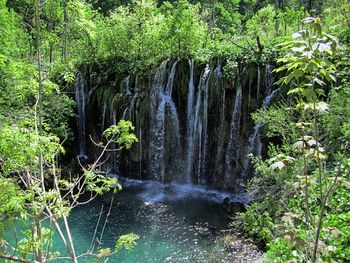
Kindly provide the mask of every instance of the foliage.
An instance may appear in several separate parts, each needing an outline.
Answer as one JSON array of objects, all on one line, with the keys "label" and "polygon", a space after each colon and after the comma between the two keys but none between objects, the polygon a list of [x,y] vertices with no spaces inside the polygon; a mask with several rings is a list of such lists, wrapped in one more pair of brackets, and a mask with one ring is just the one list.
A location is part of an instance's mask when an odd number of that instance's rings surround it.
[{"label": "foliage", "polygon": [[[36,258],[40,259],[45,247],[48,258],[57,256],[50,251],[52,245],[53,229],[45,229],[41,224],[39,218],[46,216],[55,227],[57,232],[62,233],[61,227],[55,223],[57,219],[63,219],[68,236],[70,232],[67,221],[70,211],[80,203],[80,199],[83,193],[87,190],[91,195],[90,201],[96,197],[113,189],[114,193],[121,188],[116,178],[107,178],[95,169],[99,163],[99,158],[91,165],[83,169],[83,175],[68,179],[63,178],[56,169],[56,158],[59,152],[65,152],[58,137],[40,134],[37,129],[26,129],[7,125],[0,128],[0,185],[6,189],[0,201],[0,217],[6,219],[7,223],[19,218],[27,222],[33,222],[24,232],[24,237],[16,242],[13,246],[2,240],[1,245],[4,255],[7,256],[11,253],[19,253],[24,260],[34,254]],[[109,144],[115,141],[122,147],[130,147],[133,142],[137,140],[134,134],[129,134],[133,127],[129,121],[121,121],[118,125],[110,128],[106,132],[109,138],[103,151],[107,149]],[[60,234],[63,242],[71,256],[72,260],[76,261],[74,245],[70,240],[68,244],[65,237]],[[130,250],[137,240],[136,236],[130,236],[130,239],[122,239],[122,246]],[[47,181],[53,180],[53,186],[47,186]],[[106,254],[100,251],[99,255]],[[4,225],[0,224],[1,230]]]},{"label": "foliage", "polygon": [[1,218],[0,227],[0,237],[5,229],[5,222],[9,223],[11,219],[13,220],[17,218],[23,218],[23,219],[27,216],[27,212],[25,208],[25,203],[28,197],[25,193],[21,194],[17,194],[21,191],[16,182],[11,178],[0,178],[0,186],[2,190],[2,194],[0,198],[0,220]]},{"label": "foliage", "polygon": [[237,222],[242,221],[243,225],[242,226],[246,234],[247,234],[251,237],[254,237],[254,240],[259,244],[263,244],[268,242],[272,240],[273,234],[272,236],[274,225],[270,216],[269,213],[256,203],[249,205],[249,206],[246,212],[237,215],[235,221],[230,226],[237,226]]},{"label": "foliage", "polygon": [[[176,5],[172,5],[167,3],[163,6],[166,11],[166,32],[164,37],[169,40],[169,45],[172,49],[172,54],[176,54],[177,57],[181,57],[192,56],[196,50],[200,49],[204,44],[206,36],[206,31],[208,30],[205,25],[200,19],[198,15],[199,11],[199,5],[192,6],[185,0],[180,0]],[[194,35],[197,38],[193,38]]]},{"label": "foliage", "polygon": [[[281,145],[270,145],[268,154],[269,158],[264,161],[258,158],[252,158],[259,176],[249,183],[248,188],[256,202],[248,206],[247,211],[237,217],[238,222],[242,222],[243,227],[248,234],[268,243],[266,262],[284,262],[290,260],[301,262],[321,260],[326,261],[335,260],[341,262],[348,261],[347,253],[348,229],[343,223],[346,219],[348,208],[337,209],[337,206],[347,206],[349,198],[346,190],[349,186],[348,175],[348,157],[346,147],[348,142],[346,125],[348,121],[340,122],[347,117],[347,107],[342,103],[347,101],[347,82],[334,89],[332,84],[339,73],[335,71],[334,60],[339,45],[336,38],[323,32],[319,18],[308,18],[303,21],[310,26],[293,35],[293,40],[285,42],[282,46],[288,51],[284,57],[278,60],[282,65],[275,71],[285,73],[277,82],[288,90],[288,101],[254,114],[255,120],[264,124],[264,135],[270,138],[278,138]],[[322,101],[330,89],[329,103]],[[266,231],[259,231],[270,226],[271,235],[265,235]],[[337,226],[333,220],[338,221]],[[271,204],[276,204],[270,208]]]},{"label": "foliage", "polygon": [[345,43],[349,43],[350,39],[350,30],[349,32],[350,24],[350,5],[349,1],[345,0],[338,0],[334,1],[325,1],[324,12],[325,21],[328,26],[328,30],[333,34],[339,37],[341,41]]},{"label": "foliage", "polygon": [[262,130],[264,135],[268,138],[279,138],[282,142],[281,147],[285,148],[284,152],[288,153],[292,150],[290,146],[298,137],[296,127],[295,109],[287,102],[279,102],[266,109],[261,109],[254,113],[252,115],[255,123],[263,123]]},{"label": "foliage", "polygon": [[[41,216],[49,218],[54,225],[58,218],[64,222],[72,209],[81,203],[79,197],[86,190],[94,197],[111,189],[120,191],[120,186],[114,178],[106,179],[97,168],[100,160],[85,166],[81,175],[63,178],[57,160],[64,151],[63,142],[72,138],[69,120],[74,116],[71,90],[77,65],[103,65],[113,62],[113,72],[145,74],[163,60],[171,58],[191,58],[206,64],[217,57],[225,59],[224,75],[232,78],[239,62],[260,64],[284,56],[277,62],[282,64],[276,72],[280,78],[278,82],[292,97],[271,108],[260,111],[253,116],[257,123],[261,123],[264,135],[279,144],[269,146],[268,159],[251,158],[259,175],[249,183],[248,188],[256,202],[248,206],[248,211],[236,217],[248,234],[255,237],[258,242],[269,243],[267,257],[273,261],[285,261],[291,259],[307,261],[312,253],[305,244],[318,244],[317,255],[323,260],[349,261],[348,153],[349,131],[349,50],[346,46],[338,53],[334,51],[338,47],[337,38],[322,32],[320,19],[308,18],[301,23],[300,18],[308,14],[318,13],[328,24],[327,30],[349,45],[349,2],[345,0],[329,1],[288,0],[284,1],[223,0],[219,1],[108,1],[0,0],[0,188],[4,189],[0,198],[0,216],[2,224],[20,218],[30,223],[24,238],[16,245],[23,258],[33,255],[39,259],[44,246],[50,248],[52,231],[41,227]],[[130,122],[121,121],[104,132],[104,143],[98,144],[103,152],[109,150],[108,145],[116,143],[128,150],[137,139],[133,132],[134,128]],[[106,258],[123,247],[130,250],[139,236],[131,234],[120,237],[114,250],[104,247],[95,252],[97,257]],[[12,255],[15,251],[0,240],[2,248],[1,255]],[[74,246],[70,246],[68,236],[64,239],[69,254],[74,258]],[[314,232],[319,230],[319,241],[314,241]],[[48,253],[49,260],[59,256],[54,253]],[[337,87],[333,89],[332,84],[337,77]],[[64,224],[66,228],[65,234],[69,235],[69,226]],[[291,32],[299,31],[292,38]],[[101,94],[108,94],[107,88]]]},{"label": "foliage", "polygon": [[138,140],[135,134],[131,133],[135,128],[130,121],[122,120],[120,120],[118,124],[119,125],[113,125],[106,129],[104,133],[104,136],[108,139],[112,138],[111,140],[115,141],[116,142],[120,145],[125,145],[125,149],[130,149],[132,145],[134,142],[138,142]]},{"label": "foliage", "polygon": [[330,57],[333,53],[334,50],[338,48],[338,39],[322,32],[319,18],[307,18],[302,21],[308,24],[312,24],[312,30],[306,29],[293,34],[293,41],[282,44],[285,46],[283,47],[292,51],[285,57],[278,60],[278,62],[285,63],[275,71],[277,72],[287,71],[285,76],[281,78],[277,82],[277,84],[289,85],[293,85],[293,89],[289,90],[288,94],[296,94],[305,97],[308,102],[312,102],[316,100],[318,96],[326,94],[322,88],[327,82],[335,81],[335,77],[333,73],[335,69]]},{"label": "foliage", "polygon": [[131,233],[132,234],[126,234],[119,237],[116,243],[115,250],[118,251],[123,248],[127,249],[125,250],[129,250],[133,249],[136,244],[136,242],[139,238],[139,236],[135,234]]},{"label": "foliage", "polygon": [[258,36],[266,42],[266,41],[270,40],[275,36],[274,31],[275,27],[275,23],[276,11],[274,7],[269,5],[269,6],[263,8],[258,11],[256,15],[254,15],[251,19],[247,21],[246,25],[248,32],[252,35],[251,39],[254,36]]},{"label": "foliage", "polygon": [[[83,53],[87,50],[95,47],[94,31],[95,25],[91,25],[90,19],[99,16],[84,3],[69,2],[68,10],[62,10],[58,1],[47,1],[42,7],[38,1],[34,1],[35,21],[33,27],[29,26],[28,39],[32,46],[30,50],[25,49],[26,42],[21,41],[25,34],[21,17],[13,11],[8,11],[4,1],[0,1],[0,11],[2,15],[0,20],[1,28],[9,36],[1,38],[0,57],[0,119],[0,182],[3,193],[0,204],[1,229],[14,227],[10,224],[17,219],[23,220],[24,224],[23,238],[19,239],[15,238],[15,245],[5,241],[1,231],[1,257],[17,260],[12,254],[16,254],[23,260],[34,258],[39,261],[48,260],[58,257],[56,253],[51,251],[53,233],[58,233],[73,262],[77,261],[67,218],[71,210],[80,204],[80,198],[85,191],[91,192],[90,202],[97,195],[102,194],[112,189],[116,191],[122,189],[115,178],[106,178],[96,170],[99,160],[84,169],[84,174],[66,178],[62,177],[56,163],[58,156],[65,151],[61,143],[72,136],[67,120],[73,116],[72,108],[74,103],[66,93],[67,85],[73,81],[71,72],[76,59],[67,59],[66,55],[62,55],[62,60],[58,60],[60,51],[56,48],[62,45],[61,35],[68,36],[68,21],[62,11],[72,14],[81,14],[70,29],[83,36],[72,41],[88,49],[78,49],[73,56],[95,56],[94,52]],[[134,134],[129,134],[133,128],[131,123],[121,122],[116,131],[111,130],[110,135],[120,146],[129,148],[137,139]],[[47,229],[42,226],[41,218],[48,218],[51,228]],[[12,37],[16,35],[20,36],[16,42]],[[58,218],[63,221],[62,225],[57,224]],[[32,23],[33,17],[27,23]],[[107,139],[107,145],[112,142]],[[62,78],[55,78],[62,74]]]},{"label": "foliage", "polygon": [[7,0],[0,0],[0,32],[1,36],[0,41],[0,55],[8,57],[14,57],[18,58],[22,54],[27,51],[26,47],[27,43],[27,38],[26,40],[24,29],[21,23],[21,17],[17,13],[12,10],[9,10],[6,5]]},{"label": "foliage", "polygon": [[22,173],[38,169],[39,163],[39,153],[44,153],[43,158],[47,161],[52,162],[54,157],[58,150],[64,152],[64,150],[61,146],[57,137],[53,136],[40,136],[37,131],[24,128],[20,128],[15,126],[5,126],[0,129],[0,163],[2,170],[2,174],[7,175],[17,172]]}]

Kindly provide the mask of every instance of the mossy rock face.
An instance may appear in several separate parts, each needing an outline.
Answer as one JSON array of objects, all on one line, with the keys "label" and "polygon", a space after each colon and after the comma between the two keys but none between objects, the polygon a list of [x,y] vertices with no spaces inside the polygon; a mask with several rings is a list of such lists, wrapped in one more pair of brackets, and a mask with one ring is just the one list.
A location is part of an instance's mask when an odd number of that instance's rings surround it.
[{"label": "mossy rock face", "polygon": [[[186,173],[186,163],[188,152],[188,142],[189,127],[188,123],[190,66],[188,60],[177,61],[171,96],[171,100],[176,109],[179,126],[179,156],[173,157],[175,148],[173,144],[174,132],[170,109],[166,107],[164,122],[164,166],[165,174],[162,179],[167,182],[184,182],[205,185],[216,188],[234,191],[240,191],[239,182],[250,177],[243,169],[249,146],[249,139],[254,129],[251,113],[261,107],[263,100],[271,87],[271,66],[241,65],[236,69],[232,78],[226,78],[225,67],[221,66],[221,62],[215,60],[207,65],[195,64],[193,68],[193,74],[194,98],[192,103],[193,111],[201,125],[195,126],[196,140],[193,148],[194,156],[192,160],[191,178],[186,181],[184,177]],[[114,173],[121,173],[126,176],[138,179],[158,179],[151,177],[150,168],[151,160],[150,156],[151,146],[154,141],[154,122],[161,99],[159,93],[161,89],[165,89],[169,80],[171,69],[176,61],[168,60],[161,82],[158,86],[154,84],[157,77],[157,70],[135,75],[114,70],[110,63],[106,65],[106,69],[101,65],[89,65],[87,69],[83,71],[88,87],[88,102],[86,106],[86,150],[91,160],[99,155],[99,149],[91,142],[89,135],[96,142],[103,140],[103,130],[123,118],[132,121],[135,127],[135,133],[139,140],[131,149],[114,155],[110,154],[105,164],[105,169],[109,169]],[[239,121],[234,129],[234,143],[232,143],[232,121],[238,86],[242,87],[242,92],[239,113]],[[209,69],[209,73],[206,84],[201,86],[204,72]],[[228,210],[241,211],[240,204],[232,204]],[[200,88],[201,90],[200,103],[197,113],[196,108]],[[234,148],[234,153],[230,152],[229,142]]]}]

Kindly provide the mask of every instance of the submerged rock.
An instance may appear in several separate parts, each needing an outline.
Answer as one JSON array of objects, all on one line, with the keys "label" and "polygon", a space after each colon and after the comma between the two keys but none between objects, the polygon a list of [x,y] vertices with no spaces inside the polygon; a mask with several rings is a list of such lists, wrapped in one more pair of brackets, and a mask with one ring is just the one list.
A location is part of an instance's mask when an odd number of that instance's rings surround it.
[{"label": "submerged rock", "polygon": [[239,212],[243,212],[247,210],[246,209],[243,203],[238,202],[230,200],[228,197],[226,197],[223,202],[223,208],[227,213],[234,214]]}]

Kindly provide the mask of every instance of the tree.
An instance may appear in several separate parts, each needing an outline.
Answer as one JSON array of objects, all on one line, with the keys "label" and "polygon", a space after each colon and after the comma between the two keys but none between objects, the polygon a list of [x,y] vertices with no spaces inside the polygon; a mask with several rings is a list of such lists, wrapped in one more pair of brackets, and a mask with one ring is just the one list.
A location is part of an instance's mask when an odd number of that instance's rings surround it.
[{"label": "tree", "polygon": [[[29,92],[36,97],[35,102],[31,107],[25,124],[7,121],[0,128],[0,136],[1,140],[0,147],[0,184],[10,190],[4,197],[9,198],[9,203],[4,199],[0,200],[0,216],[11,221],[21,218],[32,222],[30,227],[25,233],[25,237],[14,245],[2,240],[0,258],[16,261],[27,262],[31,260],[42,262],[58,257],[51,251],[52,243],[53,229],[44,228],[42,224],[42,218],[49,220],[63,244],[72,262],[78,262],[73,240],[67,218],[70,210],[80,204],[79,198],[86,191],[90,192],[89,202],[98,195],[120,186],[116,184],[116,179],[103,177],[96,169],[102,157],[111,143],[117,143],[122,147],[130,148],[137,138],[130,132],[134,129],[130,122],[120,121],[119,124],[106,130],[106,145],[101,144],[102,149],[100,157],[89,167],[83,167],[84,174],[68,180],[62,179],[56,162],[58,154],[65,152],[60,142],[60,139],[44,130],[43,110],[44,92],[52,91],[47,80],[44,86],[44,78],[45,72],[42,66],[42,17],[43,3],[39,0],[34,0],[34,29],[36,57],[36,69],[31,68],[35,77],[29,85],[37,86]],[[122,236],[116,247],[116,252],[122,246],[128,248],[132,247],[138,237],[134,235]],[[89,256],[106,256],[106,251],[89,251]],[[7,58],[3,56],[0,70],[6,69],[5,65]],[[49,62],[52,63],[52,49],[50,45]],[[25,92],[22,86],[20,92]],[[58,220],[63,222],[61,227]],[[15,197],[9,197],[10,193]],[[9,74],[14,74],[10,70]]]},{"label": "tree", "polygon": [[[262,109],[254,114],[255,121],[261,124],[262,135],[272,140],[269,146],[266,160],[252,156],[257,175],[248,184],[247,190],[252,194],[254,202],[248,206],[247,211],[237,217],[236,222],[242,222],[243,229],[263,244],[267,244],[267,261],[282,262],[290,260],[301,261],[336,260],[342,262],[348,260],[346,245],[349,241],[348,229],[343,222],[347,215],[349,197],[347,193],[349,186],[349,157],[347,147],[349,141],[345,131],[348,126],[346,121],[348,112],[345,102],[348,96],[343,96],[347,89],[347,78],[337,81],[340,85],[334,88],[336,76],[341,77],[347,67],[339,61],[339,46],[337,38],[323,32],[320,19],[310,17],[302,21],[305,29],[294,34],[293,39],[282,44],[285,54],[278,60],[279,64],[275,72],[279,79],[276,85],[281,86],[281,96],[288,95],[277,104],[273,105],[268,109]],[[341,74],[335,67],[335,63],[342,67]]]},{"label": "tree", "polygon": [[[311,217],[309,205],[309,167],[314,160],[317,164],[318,182],[318,189],[321,208],[318,221],[315,230],[314,248],[311,257],[311,262],[316,262],[316,258],[323,218],[326,206],[333,190],[337,182],[340,171],[340,165],[332,183],[324,190],[324,180],[327,180],[325,164],[326,155],[320,141],[319,120],[319,112],[329,109],[327,105],[318,99],[325,94],[324,87],[326,82],[331,83],[336,81],[334,74],[335,68],[329,58],[338,47],[338,42],[336,38],[322,32],[321,23],[320,18],[314,18],[310,17],[303,20],[305,24],[309,24],[311,28],[303,30],[293,35],[295,40],[284,45],[292,52],[285,57],[277,61],[286,63],[277,70],[277,72],[286,70],[286,75],[276,83],[286,85],[292,85],[293,88],[289,90],[288,94],[296,94],[299,99],[298,106],[300,110],[300,125],[302,133],[301,139],[295,143],[295,148],[300,148],[304,161],[304,167],[305,187],[304,191],[305,197],[305,207],[306,229],[309,229]],[[305,116],[307,111],[312,111],[312,123],[308,123]],[[307,125],[312,127],[312,135],[308,133]]]},{"label": "tree", "polygon": [[[90,193],[90,198],[85,203],[113,188],[115,193],[120,187],[115,178],[107,178],[96,170],[102,157],[111,143],[117,143],[122,147],[130,148],[133,142],[137,141],[135,135],[131,133],[133,127],[129,121],[120,121],[118,125],[112,126],[106,130],[105,135],[107,139],[105,145],[99,144],[102,148],[100,157],[91,165],[83,169],[83,174],[70,180],[63,179],[55,162],[57,154],[65,151],[56,136],[39,135],[37,131],[8,126],[2,128],[0,132],[0,155],[2,171],[0,178],[0,184],[8,189],[3,197],[12,196],[8,199],[0,199],[0,207],[1,217],[11,221],[18,219],[26,220],[33,219],[32,228],[28,230],[26,236],[13,245],[2,240],[0,258],[26,262],[30,257],[39,262],[44,262],[58,257],[51,250],[53,229],[47,229],[42,226],[42,218],[49,220],[60,238],[69,255],[69,259],[76,263],[79,256],[75,254],[74,242],[70,230],[67,218],[71,210],[75,207],[82,204],[79,197],[86,191]],[[116,247],[116,252],[122,246],[131,247],[138,237],[134,235],[122,236]],[[43,161],[44,183],[40,177],[40,157]],[[101,251],[88,251],[87,255],[97,257]],[[14,253],[21,256],[12,257]],[[59,224],[59,220],[63,221],[63,225]],[[47,182],[52,181],[52,186]]]}]

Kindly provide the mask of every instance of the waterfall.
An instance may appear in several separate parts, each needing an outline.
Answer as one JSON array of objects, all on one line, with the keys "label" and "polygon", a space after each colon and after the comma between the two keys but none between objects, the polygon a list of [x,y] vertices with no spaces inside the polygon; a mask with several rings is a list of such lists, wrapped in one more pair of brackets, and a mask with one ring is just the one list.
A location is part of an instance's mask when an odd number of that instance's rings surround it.
[{"label": "waterfall", "polygon": [[76,80],[74,85],[75,87],[75,96],[77,108],[77,116],[78,148],[78,158],[81,159],[87,159],[86,150],[86,107],[88,96],[88,89],[86,81],[83,75],[83,74],[78,71],[76,74]]},{"label": "waterfall", "polygon": [[[113,173],[118,171],[119,162],[119,158],[120,152],[112,151],[111,154],[111,159]],[[116,109],[110,107],[109,114],[109,125],[117,125]],[[117,144],[113,142],[112,144],[111,142],[111,148],[114,150],[116,150],[117,146]],[[115,98],[113,98],[111,103],[113,106],[115,99]]]},{"label": "waterfall", "polygon": [[193,105],[194,101],[194,94],[195,90],[194,81],[194,62],[191,60],[189,60],[190,68],[190,77],[188,87],[187,109],[187,126],[186,124],[187,130],[186,134],[187,136],[187,140],[186,161],[185,182],[186,183],[191,184],[192,182],[192,177],[191,173],[192,169],[192,159],[193,155],[192,154],[193,144],[194,116],[194,109]]},{"label": "waterfall", "polygon": [[140,124],[139,125],[139,130],[138,135],[139,141],[138,148],[139,146],[138,153],[138,158],[139,156],[138,160],[139,164],[138,170],[139,176],[140,181],[142,178],[142,128]]},{"label": "waterfall", "polygon": [[[133,120],[134,112],[135,114],[135,119],[137,116],[137,107],[135,105],[137,106],[137,99],[139,98],[139,94],[138,79],[138,74],[135,79],[135,83],[134,94],[130,91],[129,82],[130,76],[127,77],[125,81],[125,82],[127,86],[127,93],[125,93],[129,96],[132,96],[131,100],[128,107],[127,108],[129,112],[129,120]],[[136,109],[135,111],[135,107]],[[136,122],[136,119],[135,120]]]},{"label": "waterfall", "polygon": [[130,75],[129,75],[124,79],[124,83],[125,93],[127,96],[131,96],[132,92],[131,94],[130,85]]},{"label": "waterfall", "polygon": [[107,109],[107,105],[105,101],[103,103],[102,113],[101,128],[101,136],[102,138],[105,129],[106,113]]},{"label": "waterfall", "polygon": [[[261,149],[262,147],[260,139],[259,132],[261,126],[261,122],[260,122],[255,125],[252,135],[249,137],[249,141],[248,154],[251,153],[252,153],[256,155],[261,155]],[[268,108],[274,96],[279,90],[279,88],[273,91],[264,98],[263,104],[261,108],[264,109]]]},{"label": "waterfall", "polygon": [[149,161],[149,173],[151,178],[158,180],[163,179],[164,175],[164,170],[163,149],[162,150],[164,138],[162,134],[158,134],[164,129],[158,129],[157,124],[156,114],[158,106],[159,100],[159,95],[163,90],[163,86],[168,60],[162,62],[156,73],[151,87],[150,94],[150,104],[151,116],[149,125],[151,130],[150,136]]},{"label": "waterfall", "polygon": [[171,71],[169,75],[168,80],[164,94],[164,95],[170,97],[171,99],[172,94],[174,79],[176,71],[176,67],[178,62],[177,60],[173,65]]},{"label": "waterfall", "polygon": [[261,67],[259,64],[257,70],[258,72],[257,77],[257,81],[256,96],[257,104],[259,104],[259,98],[261,86]]},{"label": "waterfall", "polygon": [[[262,125],[253,125],[250,113],[258,107],[268,107],[276,91],[272,91],[273,85],[272,65],[239,65],[239,72],[227,78],[220,60],[206,65],[197,64],[192,60],[177,62],[166,59],[152,74],[115,76],[115,74],[101,78],[84,80],[85,74],[77,73],[75,86],[77,105],[77,142],[78,156],[82,157],[88,154],[87,149],[92,158],[100,151],[88,142],[88,133],[92,136],[94,141],[99,141],[101,132],[109,125],[117,123],[121,117],[132,121],[139,141],[128,151],[106,153],[105,168],[116,173],[121,172],[136,179],[148,179],[166,182],[206,185],[234,190],[239,181],[251,175],[252,167],[246,155],[250,153],[258,155],[262,152],[262,143],[259,135]],[[112,78],[116,79],[114,86],[109,86]],[[110,150],[117,148],[117,144],[111,146]],[[93,87],[89,96],[88,87]],[[96,75],[93,71],[90,76],[96,76]]]},{"label": "waterfall", "polygon": [[[253,154],[255,156],[260,156],[262,152],[262,145],[260,136],[259,132],[261,127],[261,122],[258,122],[254,127],[253,131],[249,137],[247,151],[246,149],[246,154],[244,159],[243,170],[244,179],[248,176],[250,167],[250,161],[248,157],[249,154]],[[271,92],[270,88],[267,91],[268,93],[266,97],[264,98],[263,103],[261,108],[264,109],[268,108],[274,96],[280,89],[279,88]]]},{"label": "waterfall", "polygon": [[265,84],[267,89],[265,93],[268,94],[272,93],[271,92],[272,87],[274,82],[275,82],[274,78],[274,74],[272,74],[273,70],[273,66],[272,65],[268,63],[266,66],[265,77],[265,82],[266,82]]},{"label": "waterfall", "polygon": [[208,130],[208,92],[209,86],[210,70],[208,74],[208,78],[205,82],[203,90],[203,117],[201,127],[202,127],[202,131],[200,132],[199,151],[198,163],[197,176],[197,183],[200,184],[204,184],[204,179],[203,181],[202,176],[205,174],[206,162],[207,146],[208,138],[207,128]]},{"label": "waterfall", "polygon": [[226,98],[226,90],[224,86],[223,85],[223,77],[221,65],[220,60],[218,60],[217,66],[215,70],[214,71],[216,77],[217,83],[216,83],[221,89],[221,100],[220,102],[222,106],[221,105],[220,112],[220,119],[219,130],[217,139],[218,143],[216,156],[215,163],[216,169],[218,173],[222,174],[222,168],[221,170],[224,151],[225,131],[225,114],[226,106],[225,108]]},{"label": "waterfall", "polygon": [[112,125],[116,125],[116,112],[114,111],[112,111],[110,117],[110,122]]},{"label": "waterfall", "polygon": [[[141,88],[140,86],[139,88],[139,75],[137,74],[135,78],[135,87],[134,91],[135,91],[134,95],[131,101],[130,115],[130,119],[132,119],[132,112],[135,111],[135,116],[134,123],[135,121],[135,126],[138,127],[138,131],[137,136],[139,140],[137,153],[138,157],[137,159],[138,161],[138,174],[140,181],[142,178],[142,161],[143,151],[142,153],[143,147],[143,142],[142,135],[143,137],[142,128],[142,121],[139,115],[139,109],[138,111],[140,99],[139,101],[139,95]],[[135,102],[137,98],[137,102],[135,104]]]},{"label": "waterfall", "polygon": [[262,109],[264,109],[268,108],[271,103],[272,100],[274,96],[280,89],[281,88],[277,88],[277,89],[273,91],[268,95],[265,98],[263,102]]},{"label": "waterfall", "polygon": [[[192,176],[194,164],[197,164],[196,171],[196,175],[197,183],[200,184],[201,182],[201,176],[205,167],[205,161],[206,155],[204,152],[206,149],[206,143],[207,141],[206,136],[208,109],[208,79],[210,71],[209,65],[207,65],[203,72],[202,72],[196,96],[196,101],[195,108],[193,107],[194,99],[193,67],[193,62],[191,62],[191,70],[189,84],[189,93],[187,109],[188,109],[187,116],[187,136],[186,171],[186,181],[190,183],[192,182]],[[201,112],[203,114],[201,117]]]},{"label": "waterfall", "polygon": [[[164,79],[166,65],[162,64],[155,78],[156,90],[159,94],[152,94],[151,98],[160,100],[158,107],[155,107],[155,119],[151,126],[153,134],[151,135],[150,150],[150,172],[152,177],[165,182],[165,173],[166,163],[174,169],[168,169],[170,177],[177,176],[177,173],[180,149],[180,129],[179,120],[175,103],[172,99],[172,93],[174,77],[176,72],[176,67],[178,62],[175,62],[172,67],[165,89],[163,87],[161,79]],[[170,135],[165,138],[166,126],[171,126],[171,129],[168,129]],[[153,106],[157,105],[156,101],[152,101]],[[166,139],[171,141],[167,142],[166,143]],[[168,161],[172,159],[172,162]]]},{"label": "waterfall", "polygon": [[235,97],[235,101],[233,105],[233,109],[232,118],[230,126],[230,133],[229,142],[226,151],[226,159],[225,166],[226,164],[224,183],[225,181],[225,185],[232,186],[233,182],[231,178],[235,173],[237,166],[237,161],[239,154],[239,142],[240,120],[241,116],[242,98],[242,82],[239,77],[239,81]]}]

